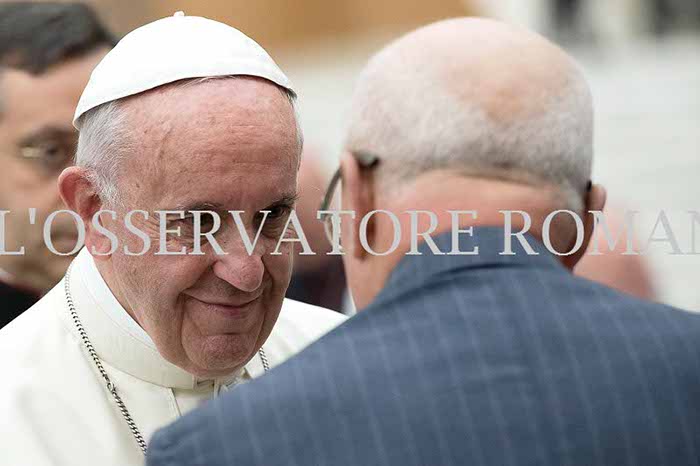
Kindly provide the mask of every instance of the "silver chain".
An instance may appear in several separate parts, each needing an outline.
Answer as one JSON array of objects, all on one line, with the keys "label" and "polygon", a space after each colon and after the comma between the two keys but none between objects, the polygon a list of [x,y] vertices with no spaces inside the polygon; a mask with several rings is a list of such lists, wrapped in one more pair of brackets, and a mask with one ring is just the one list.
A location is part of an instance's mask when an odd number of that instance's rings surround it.
[{"label": "silver chain", "polygon": [[258,351],[259,356],[260,356],[263,367],[265,372],[269,371],[270,368],[266,354],[262,347],[262,345]]},{"label": "silver chain", "polygon": [[[83,343],[95,365],[106,384],[106,388],[110,392],[131,432],[143,454],[146,455],[147,451],[147,445],[139,429],[125,404],[119,395],[115,386],[109,377],[98,356],[77,313],[72,297],[70,289],[70,273],[72,268],[71,264],[66,273],[64,279],[66,300],[68,305],[69,311]],[[262,347],[258,351],[265,372],[269,371],[269,363],[266,355]]]}]

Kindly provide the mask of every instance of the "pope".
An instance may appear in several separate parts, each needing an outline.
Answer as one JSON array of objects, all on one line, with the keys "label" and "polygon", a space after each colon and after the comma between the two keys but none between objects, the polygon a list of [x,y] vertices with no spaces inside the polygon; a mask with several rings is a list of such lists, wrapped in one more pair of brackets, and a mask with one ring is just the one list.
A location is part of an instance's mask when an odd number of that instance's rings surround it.
[{"label": "pope", "polygon": [[[276,366],[341,322],[341,314],[284,299],[292,267],[292,243],[282,243],[279,254],[272,254],[295,203],[302,139],[294,107],[295,94],[288,79],[259,45],[235,29],[215,21],[177,14],[142,27],[125,36],[95,69],[76,109],[74,124],[80,131],[75,166],[63,170],[58,185],[64,202],[85,221],[85,248],[79,253],[61,282],[31,309],[0,331],[0,370],[4,376],[0,400],[0,449],[3,464],[60,465],[126,465],[143,463],[150,434],[205,401]],[[139,255],[112,248],[108,230],[130,251],[139,251],[144,241],[127,229],[122,219],[130,212],[141,211],[131,221],[157,244],[160,230],[154,211],[215,211],[223,221],[215,236],[227,255],[214,254],[207,244],[203,254],[170,255],[151,250]],[[181,232],[166,237],[169,250],[189,249],[194,220],[188,215],[169,218],[168,230]],[[237,209],[250,236],[259,238],[250,254],[228,211]],[[98,215],[99,225],[90,222],[97,212],[110,210]]]}]

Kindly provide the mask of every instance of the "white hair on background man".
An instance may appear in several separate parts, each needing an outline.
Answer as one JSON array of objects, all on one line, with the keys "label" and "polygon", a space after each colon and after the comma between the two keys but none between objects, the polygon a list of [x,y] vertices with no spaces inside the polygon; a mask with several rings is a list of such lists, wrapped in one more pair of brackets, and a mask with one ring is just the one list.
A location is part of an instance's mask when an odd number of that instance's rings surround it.
[{"label": "white hair on background man", "polygon": [[562,197],[562,207],[579,213],[583,208],[583,194],[590,178],[593,152],[593,113],[591,93],[585,80],[577,66],[571,62],[562,84],[536,92],[540,101],[529,106],[537,110],[497,119],[493,117],[493,109],[486,109],[460,83],[449,84],[445,77],[433,71],[445,63],[431,63],[431,53],[418,53],[417,58],[391,45],[373,57],[359,78],[349,119],[348,135],[345,147],[349,152],[368,151],[380,157],[380,185],[392,190],[430,170],[443,169],[477,177],[494,178],[534,184],[550,184],[558,187]]},{"label": "white hair on background man", "polygon": [[[76,156],[76,165],[87,170],[88,176],[103,203],[107,206],[114,207],[122,205],[123,201],[119,187],[119,171],[121,161],[131,152],[135,149],[134,143],[130,136],[125,112],[120,104],[120,100],[116,100],[101,105],[86,112],[79,120],[80,128],[79,138]],[[276,86],[288,101],[294,111],[298,145],[300,155],[303,148],[303,135],[295,103],[297,97],[293,91]],[[221,76],[184,80],[173,85],[178,86],[185,86],[196,85],[223,79],[239,79],[239,76]]]}]

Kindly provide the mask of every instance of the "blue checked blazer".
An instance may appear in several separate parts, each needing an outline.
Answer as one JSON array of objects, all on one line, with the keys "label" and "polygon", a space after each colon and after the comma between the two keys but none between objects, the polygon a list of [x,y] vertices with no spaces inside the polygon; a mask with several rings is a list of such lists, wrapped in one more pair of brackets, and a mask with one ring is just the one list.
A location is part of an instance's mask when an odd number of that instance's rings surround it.
[{"label": "blue checked blazer", "polygon": [[[500,228],[475,228],[473,237],[461,235],[459,249],[466,252],[479,245],[479,256],[433,256],[424,244],[421,256],[406,256],[392,274],[384,290],[368,308],[269,374],[205,405],[153,436],[148,457],[149,466],[294,465],[298,466],[353,465],[585,466],[700,465],[700,315],[636,299],[571,275],[540,243],[528,237],[537,256],[527,256],[514,238],[515,256],[501,256],[504,237]],[[450,235],[435,238],[441,251],[451,250]]]}]

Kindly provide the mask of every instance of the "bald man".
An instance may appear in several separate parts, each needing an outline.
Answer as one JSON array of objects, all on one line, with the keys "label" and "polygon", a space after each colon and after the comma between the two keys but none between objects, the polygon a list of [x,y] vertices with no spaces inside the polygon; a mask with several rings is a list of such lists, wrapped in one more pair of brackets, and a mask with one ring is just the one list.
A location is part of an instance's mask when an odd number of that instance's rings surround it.
[{"label": "bald man", "polygon": [[346,150],[341,162],[343,210],[355,211],[340,223],[346,273],[359,314],[268,375],[186,417],[153,438],[148,458],[150,465],[519,465],[697,465],[700,451],[700,316],[634,298],[571,274],[592,235],[592,218],[576,224],[573,215],[604,208],[604,188],[591,184],[593,110],[590,93],[580,70],[565,53],[539,36],[494,21],[459,19],[436,23],[402,37],[377,54],[362,73],[353,100]]}]

